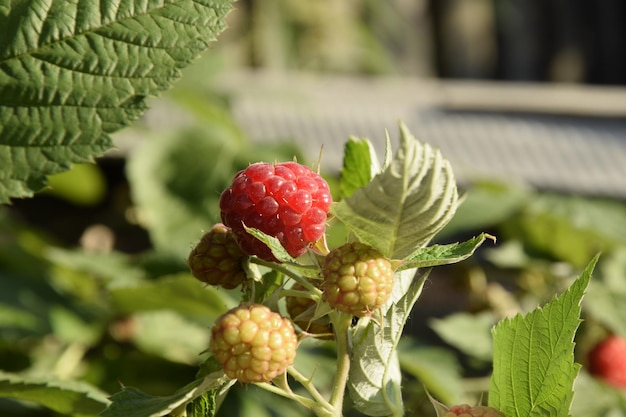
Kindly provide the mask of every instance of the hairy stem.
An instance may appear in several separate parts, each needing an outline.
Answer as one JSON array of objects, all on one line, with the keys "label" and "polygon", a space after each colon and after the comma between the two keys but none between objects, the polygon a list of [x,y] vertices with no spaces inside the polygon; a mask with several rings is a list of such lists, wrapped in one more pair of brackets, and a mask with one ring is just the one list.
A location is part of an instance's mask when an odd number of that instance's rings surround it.
[{"label": "hairy stem", "polygon": [[274,385],[270,383],[254,383],[259,387],[273,393],[295,401],[307,408],[312,410],[318,417],[332,417],[335,415],[333,410],[329,409],[329,405],[325,400],[323,405],[314,400],[294,393],[286,384]]},{"label": "hairy stem", "polygon": [[308,378],[301,374],[295,367],[292,366],[288,368],[288,373],[306,389],[312,397],[319,404],[324,407],[328,409],[332,409],[332,407],[328,401],[322,396],[312,382],[311,378]]}]

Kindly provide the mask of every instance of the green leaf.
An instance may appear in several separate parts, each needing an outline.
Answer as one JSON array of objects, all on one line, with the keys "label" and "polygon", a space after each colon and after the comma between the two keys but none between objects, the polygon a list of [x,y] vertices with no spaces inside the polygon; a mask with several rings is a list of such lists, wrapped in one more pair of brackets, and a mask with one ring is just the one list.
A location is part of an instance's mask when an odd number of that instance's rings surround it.
[{"label": "green leaf", "polygon": [[87,3],[60,0],[40,1],[5,0],[0,8],[0,75],[0,203],[7,203],[11,197],[27,197],[45,185],[45,176],[69,169],[72,163],[89,162],[113,146],[109,134],[130,124],[146,110],[146,98],[167,89],[180,75],[180,70],[203,52],[225,27],[224,17],[231,9],[231,0],[106,1]]},{"label": "green leaf", "polygon": [[159,280],[121,287],[112,288],[110,292],[111,301],[115,311],[123,314],[168,309],[175,311],[185,316],[205,320],[214,318],[221,314],[228,308],[232,307],[237,304],[228,292],[219,290],[209,286],[204,286],[190,275],[186,274],[163,277]]},{"label": "green leaf", "polygon": [[463,232],[470,232],[478,230],[484,230],[499,224],[515,216],[534,196],[530,189],[516,184],[509,184],[485,181],[472,185],[463,196],[462,201],[452,219],[438,235],[438,239]]},{"label": "green leaf", "polygon": [[220,221],[219,212],[219,195],[228,185],[236,169],[233,153],[228,150],[237,142],[229,132],[217,126],[212,128],[194,129],[181,129],[176,131],[149,135],[150,140],[143,143],[141,147],[129,160],[126,172],[131,184],[132,199],[139,206],[141,223],[149,232],[152,243],[158,250],[171,253],[186,260],[193,245],[199,241],[203,231],[209,230],[214,224]]},{"label": "green leaf", "polygon": [[599,252],[606,253],[618,246],[626,244],[626,206],[621,202],[617,201],[586,199],[579,196],[567,196],[551,194],[540,194],[533,197],[522,212],[502,225],[501,229],[505,241],[508,237],[522,239],[529,249],[536,253],[540,253],[553,259],[567,261],[580,268],[584,267],[589,259]]},{"label": "green leaf", "polygon": [[423,248],[417,250],[403,261],[399,269],[419,268],[424,267],[430,267],[455,263],[462,261],[470,257],[479,246],[487,239],[495,241],[494,237],[485,233],[480,234],[480,235],[462,243],[456,243],[445,245],[434,245]]},{"label": "green leaf", "polygon": [[0,371],[0,397],[5,397],[35,402],[62,414],[76,416],[94,416],[99,414],[110,402],[105,394],[96,388],[83,382],[64,380],[56,380],[48,376],[40,378],[27,377]]},{"label": "green leaf", "polygon": [[43,192],[63,199],[77,206],[95,206],[103,201],[106,196],[107,190],[107,185],[105,176],[101,169],[95,164],[76,164],[71,170],[54,175],[48,178],[49,182],[49,186]]},{"label": "green leaf", "polygon": [[135,345],[143,351],[166,359],[173,362],[193,365],[197,365],[201,358],[199,355],[209,347],[210,331],[206,325],[197,324],[170,310],[161,310],[143,312],[135,314],[132,321],[133,326],[132,339]]},{"label": "green leaf", "polygon": [[[113,287],[120,285],[127,285],[142,282],[146,277],[146,272],[138,266],[135,258],[121,252],[86,252],[82,250],[70,250],[57,247],[51,247],[45,252],[46,258],[57,265],[64,266],[73,270],[78,270],[86,273],[95,278],[104,280],[109,285]],[[71,282],[72,287],[79,287],[79,282]],[[81,276],[77,279],[85,280],[85,276]],[[100,296],[99,292],[96,296]]]},{"label": "green leaf", "polygon": [[457,207],[458,197],[455,179],[449,163],[440,153],[426,144],[421,144],[402,123],[400,129],[401,146],[389,164],[366,186],[355,191],[353,195],[332,206],[332,213],[352,231],[363,242],[377,249],[386,256],[395,259],[403,259],[428,243],[432,238],[452,217]]},{"label": "green leaf", "polygon": [[314,278],[318,277],[319,271],[317,267],[310,265],[304,265],[300,264],[287,252],[278,239],[265,233],[258,229],[245,227],[244,225],[246,231],[267,245],[271,250],[274,257],[282,263],[289,265],[289,269],[294,272],[299,273],[307,277]]},{"label": "green leaf", "polygon": [[245,230],[259,240],[269,247],[271,251],[275,258],[281,262],[295,264],[296,260],[290,255],[282,245],[278,239],[272,236],[266,234],[258,229],[246,227],[245,223],[244,226]]},{"label": "green leaf", "polygon": [[210,390],[212,391],[206,392],[197,398],[192,401],[187,407],[187,417],[214,417],[217,411],[216,398],[216,390]]},{"label": "green leaf", "polygon": [[160,417],[165,416],[182,407],[210,390],[216,389],[228,383],[228,378],[224,376],[223,371],[217,371],[195,381],[180,389],[170,396],[158,397],[160,396],[152,396],[132,387],[126,387],[121,391],[110,397],[112,402],[108,408],[102,413],[102,417]]},{"label": "green leaf", "polygon": [[582,369],[575,382],[574,398],[572,404],[572,416],[591,416],[614,417],[619,417],[623,416],[626,409],[626,393],[600,381],[590,375]]},{"label": "green leaf", "polygon": [[604,260],[600,266],[601,279],[596,279],[591,283],[585,299],[585,308],[587,313],[596,320],[601,323],[613,332],[626,338],[626,280],[624,280],[624,271],[626,271],[626,248],[620,248],[602,259]]},{"label": "green leaf", "polygon": [[263,274],[261,281],[254,281],[254,298],[253,302],[262,303],[267,300],[275,291],[283,285],[283,281],[284,275],[274,270],[270,270],[269,272]]},{"label": "green leaf", "polygon": [[401,366],[403,371],[416,377],[426,388],[431,393],[443,402],[447,404],[459,404],[463,399],[463,388],[461,384],[461,367],[454,353],[449,349],[437,347],[423,346],[419,346],[413,341],[403,340],[400,344],[398,351]]},{"label": "green leaf", "polygon": [[376,154],[370,141],[366,139],[361,139],[351,136],[344,146],[344,151],[343,166],[341,171],[340,194],[343,198],[349,197],[358,189],[365,186],[369,183],[373,176],[377,174],[380,169]]},{"label": "green leaf", "polygon": [[[375,319],[361,319],[354,328],[352,337],[353,343],[350,371],[348,385],[349,392],[357,410],[370,416],[403,416],[401,389],[401,374],[397,351],[397,347],[406,321],[414,304],[418,299],[428,274],[423,275],[418,281],[413,282],[415,271],[408,270],[397,273],[396,279],[402,284],[411,283],[408,289],[401,285],[394,285],[394,292],[405,294],[396,302],[389,301],[382,324],[375,323]],[[396,292],[396,287],[402,288]]]},{"label": "green leaf", "polygon": [[581,301],[598,259],[597,255],[588,265],[579,278],[560,296],[556,297],[542,308],[537,308],[525,316],[518,315],[512,319],[506,319],[500,322],[493,331],[494,343],[494,365],[489,394],[489,405],[500,410],[508,417],[569,417],[573,393],[573,384],[580,366],[574,362],[574,337],[580,323]]},{"label": "green leaf", "polygon": [[481,360],[491,362],[493,353],[493,344],[490,330],[493,326],[494,322],[494,316],[489,312],[474,315],[463,312],[449,315],[441,319],[432,319],[429,323],[435,332],[447,343],[459,349],[465,353]]}]

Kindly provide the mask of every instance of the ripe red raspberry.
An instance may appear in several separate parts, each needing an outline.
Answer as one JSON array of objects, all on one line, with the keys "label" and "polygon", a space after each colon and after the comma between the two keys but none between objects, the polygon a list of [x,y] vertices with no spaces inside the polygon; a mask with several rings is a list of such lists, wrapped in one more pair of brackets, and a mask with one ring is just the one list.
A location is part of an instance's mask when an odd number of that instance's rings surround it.
[{"label": "ripe red raspberry", "polygon": [[321,238],[325,231],[325,223],[332,200],[328,185],[324,179],[307,167],[294,162],[271,164],[262,162],[253,164],[236,174],[231,185],[222,194],[220,200],[221,217],[223,222],[232,229],[242,250],[247,253],[269,261],[276,261],[269,248],[260,241],[245,231],[244,226],[261,230],[266,234],[277,238],[291,256],[298,257],[305,253],[308,246]]},{"label": "ripe red raspberry", "polygon": [[323,298],[328,302],[330,306],[340,311],[360,317],[368,316],[375,310],[381,307],[388,299],[393,288],[394,272],[390,261],[374,248],[359,242],[351,242],[333,250],[326,256],[322,269],[323,281]]},{"label": "ripe red raspberry", "polygon": [[236,287],[244,281],[246,275],[242,265],[242,261],[246,256],[241,250],[235,240],[232,232],[220,222],[212,227],[209,231],[204,234],[198,244],[192,249],[187,260],[188,265],[194,277],[201,281],[211,285],[218,285],[227,289],[231,289]]},{"label": "ripe red raspberry", "polygon": [[589,352],[588,356],[589,372],[608,384],[621,389],[626,388],[626,339],[620,337],[615,335],[611,335],[599,343]]},{"label": "ripe red raspberry", "polygon": [[212,337],[210,343],[210,349],[216,359],[223,367],[225,373],[229,377],[245,383],[254,382],[268,382],[284,372],[292,363],[295,357],[298,342],[294,327],[291,321],[272,311],[268,307],[258,304],[235,307],[218,318],[212,329]]},{"label": "ripe red raspberry", "polygon": [[461,405],[457,405],[450,408],[448,410],[442,417],[506,417],[503,413],[494,408],[486,406],[472,406],[465,404]]},{"label": "ripe red raspberry", "polygon": [[[325,339],[332,338],[333,329],[328,316],[325,316],[312,320],[316,305],[315,301],[309,298],[293,296],[292,295],[285,297],[286,305],[286,309],[293,322],[306,332],[315,335],[319,335],[320,338]],[[299,284],[295,284],[292,288],[294,290],[304,291],[305,287]]]}]

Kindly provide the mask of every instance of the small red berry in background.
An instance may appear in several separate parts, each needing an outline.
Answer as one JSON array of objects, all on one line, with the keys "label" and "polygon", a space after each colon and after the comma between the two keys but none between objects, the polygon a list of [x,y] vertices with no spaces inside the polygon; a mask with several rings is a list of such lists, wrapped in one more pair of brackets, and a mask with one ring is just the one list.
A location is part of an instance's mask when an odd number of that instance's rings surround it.
[{"label": "small red berry in background", "polygon": [[615,335],[611,335],[596,345],[588,354],[588,365],[590,373],[608,384],[621,389],[626,388],[626,339],[620,337]]},{"label": "small red berry in background", "polygon": [[457,405],[450,408],[442,417],[505,417],[504,414],[492,407],[477,405],[479,406],[472,406],[465,404]]},{"label": "small red berry in background", "polygon": [[328,185],[325,180],[311,169],[295,162],[288,162],[272,164],[260,162],[253,164],[236,174],[231,185],[222,194],[220,198],[221,217],[224,224],[231,228],[242,250],[248,254],[270,261],[277,261],[268,247],[245,230],[244,226],[257,229],[278,239],[287,252],[293,257],[302,256],[311,244],[317,242],[325,233],[325,224],[332,199]]}]

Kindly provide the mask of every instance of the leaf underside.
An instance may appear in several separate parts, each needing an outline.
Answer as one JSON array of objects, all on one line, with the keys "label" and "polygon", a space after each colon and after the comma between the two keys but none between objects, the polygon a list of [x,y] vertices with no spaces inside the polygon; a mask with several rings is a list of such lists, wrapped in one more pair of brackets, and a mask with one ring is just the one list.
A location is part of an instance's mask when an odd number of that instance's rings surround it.
[{"label": "leaf underside", "polygon": [[83,2],[63,0],[5,0],[0,5],[0,131],[0,203],[7,203],[12,198],[30,196],[46,184],[46,176],[69,169],[73,163],[89,162],[113,146],[109,135],[134,121],[147,109],[145,99],[169,88],[180,75],[180,70],[203,52],[225,27],[224,17],[231,9],[231,0],[140,0]]},{"label": "leaf underside", "polygon": [[382,323],[376,323],[376,318],[369,320],[361,319],[355,328],[352,336],[353,346],[348,387],[350,396],[354,403],[357,410],[369,416],[398,416],[403,408],[402,403],[401,386],[402,378],[399,361],[397,354],[397,348],[404,326],[413,306],[419,297],[428,274],[424,274],[418,280],[414,280],[416,270],[406,270],[396,274],[396,283],[390,300],[382,309],[385,313]]},{"label": "leaf underside", "polygon": [[375,176],[367,186],[358,189],[350,196],[332,207],[333,214],[341,221],[363,242],[377,249],[386,256],[395,259],[405,259],[419,248],[424,247],[432,238],[452,217],[458,205],[458,195],[455,178],[450,165],[440,152],[425,144],[420,143],[402,123],[400,129],[401,147],[379,174]]}]

